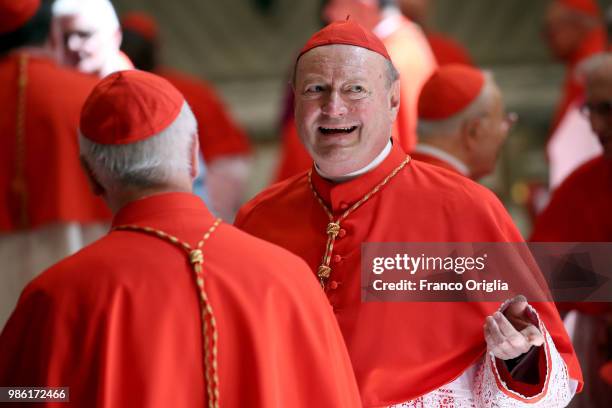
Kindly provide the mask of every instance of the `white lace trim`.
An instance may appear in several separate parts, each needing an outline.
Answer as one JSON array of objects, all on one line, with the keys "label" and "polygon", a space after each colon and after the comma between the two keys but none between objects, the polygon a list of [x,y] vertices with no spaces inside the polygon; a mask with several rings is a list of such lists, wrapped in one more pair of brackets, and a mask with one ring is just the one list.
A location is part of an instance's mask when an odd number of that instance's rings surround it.
[{"label": "white lace trim", "polygon": [[[473,389],[469,390],[461,390],[456,387],[457,382],[464,382],[463,375],[456,380],[432,392],[410,401],[395,405],[390,408],[516,408],[520,407],[541,408],[554,408],[567,406],[575,393],[576,385],[569,377],[566,365],[556,348],[552,339],[545,328],[535,309],[529,306],[538,318],[538,325],[545,337],[545,349],[547,366],[545,384],[542,393],[532,397],[526,397],[511,389],[501,380],[495,364],[495,358],[492,353],[488,353],[469,369],[474,372]],[[509,302],[505,302],[499,310],[504,311]],[[499,388],[498,381],[503,386],[504,390]]]}]

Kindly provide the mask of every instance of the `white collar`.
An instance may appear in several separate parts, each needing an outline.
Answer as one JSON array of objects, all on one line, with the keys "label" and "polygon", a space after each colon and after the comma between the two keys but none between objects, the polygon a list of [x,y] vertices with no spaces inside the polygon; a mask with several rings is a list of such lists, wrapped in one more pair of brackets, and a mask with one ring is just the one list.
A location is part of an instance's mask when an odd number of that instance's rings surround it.
[{"label": "white collar", "polygon": [[321,177],[334,182],[344,182],[355,178],[359,176],[368,172],[378,166],[390,153],[392,148],[392,143],[390,139],[385,147],[377,156],[374,160],[364,167],[360,169],[347,174],[342,176],[334,177],[326,175],[319,167],[315,161],[315,169]]},{"label": "white collar", "polygon": [[431,145],[423,144],[417,144],[414,149],[415,152],[426,154],[434,157],[447,163],[457,170],[461,174],[467,177],[470,175],[470,171],[467,165],[457,158],[449,153],[439,148],[435,147]]}]

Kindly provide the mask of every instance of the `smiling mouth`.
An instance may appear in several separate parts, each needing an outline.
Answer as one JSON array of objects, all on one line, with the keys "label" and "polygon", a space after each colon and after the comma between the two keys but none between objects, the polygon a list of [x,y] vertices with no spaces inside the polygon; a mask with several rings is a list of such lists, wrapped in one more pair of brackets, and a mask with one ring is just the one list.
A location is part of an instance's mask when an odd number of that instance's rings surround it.
[{"label": "smiling mouth", "polygon": [[349,127],[336,127],[332,128],[328,127],[320,127],[318,128],[321,133],[326,135],[343,134],[349,134],[356,130],[358,126],[353,126]]}]

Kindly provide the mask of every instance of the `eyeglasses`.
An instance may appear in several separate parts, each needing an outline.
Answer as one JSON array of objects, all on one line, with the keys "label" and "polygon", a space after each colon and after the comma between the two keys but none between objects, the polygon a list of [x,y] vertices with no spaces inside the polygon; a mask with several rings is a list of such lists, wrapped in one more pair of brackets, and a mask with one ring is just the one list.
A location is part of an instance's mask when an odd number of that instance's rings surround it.
[{"label": "eyeglasses", "polygon": [[583,104],[580,109],[581,112],[584,116],[589,117],[593,115],[604,116],[608,116],[612,114],[612,100],[607,101],[599,102],[588,102]]},{"label": "eyeglasses", "polygon": [[507,112],[504,117],[502,121],[502,126],[504,131],[508,131],[509,130],[518,122],[519,116],[516,112]]}]

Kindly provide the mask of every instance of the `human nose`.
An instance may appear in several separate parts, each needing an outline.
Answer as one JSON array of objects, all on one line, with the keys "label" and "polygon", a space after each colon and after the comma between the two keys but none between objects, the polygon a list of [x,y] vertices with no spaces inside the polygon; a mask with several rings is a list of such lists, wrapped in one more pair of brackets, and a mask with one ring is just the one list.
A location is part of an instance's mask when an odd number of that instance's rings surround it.
[{"label": "human nose", "polygon": [[69,34],[67,37],[67,42],[66,40],[67,47],[70,51],[74,51],[78,50],[80,46],[82,41],[79,35],[75,34]]},{"label": "human nose", "polygon": [[333,117],[340,117],[345,115],[349,111],[344,101],[337,91],[331,91],[328,95],[326,100],[322,108],[322,111],[325,115]]}]

